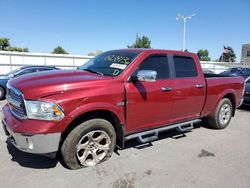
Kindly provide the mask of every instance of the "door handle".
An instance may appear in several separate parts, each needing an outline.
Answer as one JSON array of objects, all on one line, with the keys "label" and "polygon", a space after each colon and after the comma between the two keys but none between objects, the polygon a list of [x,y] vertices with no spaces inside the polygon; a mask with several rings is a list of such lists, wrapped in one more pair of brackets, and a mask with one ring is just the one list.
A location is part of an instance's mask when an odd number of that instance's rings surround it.
[{"label": "door handle", "polygon": [[201,84],[197,84],[196,87],[197,88],[203,88],[205,86]]},{"label": "door handle", "polygon": [[172,91],[172,88],[168,87],[163,87],[161,88],[163,92],[168,92]]}]

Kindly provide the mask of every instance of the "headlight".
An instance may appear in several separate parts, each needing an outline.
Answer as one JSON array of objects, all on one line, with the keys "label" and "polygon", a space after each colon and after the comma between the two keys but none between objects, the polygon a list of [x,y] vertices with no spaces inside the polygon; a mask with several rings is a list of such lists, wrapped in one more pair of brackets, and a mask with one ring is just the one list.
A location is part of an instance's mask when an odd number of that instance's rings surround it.
[{"label": "headlight", "polygon": [[35,101],[26,101],[26,104],[27,118],[32,119],[49,120],[53,120],[58,121],[64,118],[64,114],[63,111],[60,106],[53,102]]}]

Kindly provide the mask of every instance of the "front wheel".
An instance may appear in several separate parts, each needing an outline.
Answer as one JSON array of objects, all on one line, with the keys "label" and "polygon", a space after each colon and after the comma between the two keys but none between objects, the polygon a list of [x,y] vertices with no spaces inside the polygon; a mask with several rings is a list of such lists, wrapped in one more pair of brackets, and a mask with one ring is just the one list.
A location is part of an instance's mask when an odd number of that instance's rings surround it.
[{"label": "front wheel", "polygon": [[223,129],[227,127],[230,122],[232,115],[233,111],[233,107],[231,101],[229,99],[225,98],[219,102],[219,103],[217,107],[212,115],[208,117],[208,122],[211,127],[217,129]]},{"label": "front wheel", "polygon": [[64,141],[62,145],[61,150],[62,158],[67,167],[71,169],[77,169],[83,167],[94,166],[110,158],[112,154],[116,144],[116,134],[114,129],[112,125],[107,121],[103,119],[93,119],[84,122],[71,131]]}]

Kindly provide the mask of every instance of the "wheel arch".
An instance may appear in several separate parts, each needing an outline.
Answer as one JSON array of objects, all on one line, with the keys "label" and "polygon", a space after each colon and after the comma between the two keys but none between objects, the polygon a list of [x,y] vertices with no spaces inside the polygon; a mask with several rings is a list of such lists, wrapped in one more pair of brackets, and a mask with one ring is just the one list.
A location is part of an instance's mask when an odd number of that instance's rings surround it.
[{"label": "wheel arch", "polygon": [[62,142],[63,142],[69,133],[76,127],[83,122],[91,119],[98,118],[104,119],[110,122],[114,128],[116,133],[117,139],[116,144],[119,148],[123,148],[124,146],[124,126],[121,122],[117,115],[111,111],[107,110],[102,110],[102,109],[100,110],[95,110],[86,112],[78,116],[70,123],[62,134],[61,141]]},{"label": "wheel arch", "polygon": [[236,104],[236,98],[235,94],[231,93],[229,93],[225,94],[222,98],[222,99],[225,98],[229,99],[231,101],[233,108],[232,116],[233,118],[235,114]]}]

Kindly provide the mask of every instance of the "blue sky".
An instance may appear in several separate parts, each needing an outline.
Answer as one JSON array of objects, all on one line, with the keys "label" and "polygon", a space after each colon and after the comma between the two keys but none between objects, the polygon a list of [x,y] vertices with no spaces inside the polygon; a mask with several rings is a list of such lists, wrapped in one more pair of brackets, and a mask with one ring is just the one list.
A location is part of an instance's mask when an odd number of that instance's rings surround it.
[{"label": "blue sky", "polygon": [[172,49],[180,50],[182,47],[183,23],[174,19],[178,13],[185,15],[196,13],[196,15],[191,21],[187,23],[187,42],[186,46],[189,51],[196,52],[201,48],[208,49],[213,60],[217,59],[220,55],[223,49],[223,45],[228,45],[233,47],[239,60],[242,44],[250,43],[250,0],[223,0],[219,1],[213,0],[178,0],[174,1],[158,0],[88,0],[81,1],[49,0],[25,0],[21,1],[17,0],[0,0],[1,15],[0,18],[0,37],[7,37],[11,39],[11,45],[28,47],[31,52],[41,52],[50,53],[55,46],[62,45],[70,54],[85,54],[97,50],[107,50],[119,48],[126,48],[127,45],[133,43],[137,32],[140,36],[145,35],[151,39],[153,48]]}]

